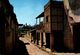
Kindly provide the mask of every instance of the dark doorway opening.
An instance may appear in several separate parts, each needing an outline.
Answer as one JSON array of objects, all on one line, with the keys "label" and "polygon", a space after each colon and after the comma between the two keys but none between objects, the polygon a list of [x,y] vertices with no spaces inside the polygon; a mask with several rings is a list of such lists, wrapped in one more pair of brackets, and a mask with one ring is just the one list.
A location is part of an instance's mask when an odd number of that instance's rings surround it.
[{"label": "dark doorway opening", "polygon": [[46,48],[50,48],[50,33],[46,33]]},{"label": "dark doorway opening", "polygon": [[54,49],[59,52],[65,51],[63,50],[64,48],[64,43],[62,42],[64,42],[63,38],[64,34],[63,36],[63,31],[61,30],[55,30],[54,32],[53,30],[54,42]]},{"label": "dark doorway opening", "polygon": [[80,52],[80,23],[77,23],[73,25],[73,31],[74,43],[74,49],[76,52]]},{"label": "dark doorway opening", "polygon": [[36,34],[37,36],[36,35],[37,41],[37,45],[39,45],[40,37],[40,33],[37,32]]}]

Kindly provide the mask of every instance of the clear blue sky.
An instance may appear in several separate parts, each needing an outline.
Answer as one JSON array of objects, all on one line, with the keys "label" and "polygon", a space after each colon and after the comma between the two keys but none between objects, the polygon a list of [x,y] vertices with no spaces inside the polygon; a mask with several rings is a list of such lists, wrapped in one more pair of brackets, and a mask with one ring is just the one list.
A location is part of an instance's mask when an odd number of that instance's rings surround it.
[{"label": "clear blue sky", "polygon": [[26,24],[34,25],[36,22],[36,18],[35,20],[36,16],[37,16],[42,12],[44,11],[44,5],[49,1],[47,0],[9,0],[12,5],[13,5],[15,14],[16,14],[19,25],[20,23],[23,24],[28,23]]}]

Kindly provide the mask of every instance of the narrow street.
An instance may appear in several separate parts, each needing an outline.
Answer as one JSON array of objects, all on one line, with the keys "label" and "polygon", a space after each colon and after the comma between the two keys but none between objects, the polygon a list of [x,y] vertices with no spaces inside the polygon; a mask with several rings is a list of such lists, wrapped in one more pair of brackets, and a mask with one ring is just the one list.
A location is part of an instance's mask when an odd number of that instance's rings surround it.
[{"label": "narrow street", "polygon": [[50,55],[46,52],[45,52],[37,47],[33,44],[31,43],[27,40],[25,39],[27,38],[21,37],[20,36],[20,41],[21,39],[24,43],[28,43],[30,44],[26,44],[26,48],[29,54],[30,55]]},{"label": "narrow street", "polygon": [[[19,39],[21,40],[25,43],[27,51],[28,51],[29,55],[52,55],[40,49],[29,41],[29,40],[26,39],[26,37],[20,37]],[[53,53],[53,55],[80,55],[80,53]]]},{"label": "narrow street", "polygon": [[0,55],[80,55],[80,42],[79,44],[80,40],[80,0],[0,0]]}]

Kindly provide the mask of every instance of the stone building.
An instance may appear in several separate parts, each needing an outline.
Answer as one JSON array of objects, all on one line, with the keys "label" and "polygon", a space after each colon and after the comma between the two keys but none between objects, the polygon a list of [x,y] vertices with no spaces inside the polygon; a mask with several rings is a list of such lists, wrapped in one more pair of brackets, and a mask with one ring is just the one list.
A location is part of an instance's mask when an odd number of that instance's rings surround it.
[{"label": "stone building", "polygon": [[[45,46],[46,48],[50,48],[52,52],[53,51],[55,50],[59,51],[63,51],[64,47],[64,28],[66,17],[64,9],[64,6],[63,1],[54,1],[50,0],[44,7],[44,12],[40,14],[37,18],[39,18],[39,21],[41,17],[43,17],[43,21],[44,22],[40,22],[40,25],[37,27],[37,32],[36,30],[37,34],[37,38],[40,38],[36,40],[39,41],[40,39],[41,46]],[[37,43],[39,43],[38,41]],[[42,23],[42,26],[41,24]]]},{"label": "stone building", "polygon": [[16,41],[18,37],[17,36],[18,32],[17,34],[18,26],[18,24],[15,13],[13,11],[13,7],[9,2],[8,0],[1,0],[0,3],[0,55],[3,55],[8,54],[9,55],[10,54],[12,50],[14,45],[15,45],[15,41]]},{"label": "stone building", "polygon": [[80,31],[80,2],[79,4],[80,1],[78,0],[64,0],[64,6],[67,17],[67,21],[68,19],[67,24],[65,35],[66,35],[65,38],[66,42],[65,40],[66,47],[67,47],[73,51],[80,52],[80,42],[79,44],[80,40],[80,33],[79,35]]},{"label": "stone building", "polygon": [[[64,4],[63,1],[58,1],[50,0],[44,7],[44,12],[39,15],[36,19],[40,19],[39,20],[40,23],[36,29],[36,32],[37,36],[36,34],[37,41],[37,45],[38,43],[41,47],[45,46],[47,48],[51,49],[51,51],[67,52],[80,52],[80,42],[79,44],[80,40],[80,18],[79,20],[80,16],[79,17],[80,13],[80,7],[78,1],[79,3],[79,0],[75,0],[77,1],[73,0],[68,1],[70,0],[64,0]],[[43,22],[40,22],[41,17],[43,17]],[[74,7],[75,6],[77,7]]]}]

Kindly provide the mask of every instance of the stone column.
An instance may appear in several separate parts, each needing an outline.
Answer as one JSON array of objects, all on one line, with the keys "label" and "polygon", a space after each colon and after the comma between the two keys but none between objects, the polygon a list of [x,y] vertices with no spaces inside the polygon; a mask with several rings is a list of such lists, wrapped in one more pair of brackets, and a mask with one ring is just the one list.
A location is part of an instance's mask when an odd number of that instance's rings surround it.
[{"label": "stone column", "polygon": [[42,38],[41,33],[40,31],[40,38],[39,43],[41,47],[42,41],[41,43]]},{"label": "stone column", "polygon": [[36,31],[36,43],[38,46],[38,33]]},{"label": "stone column", "polygon": [[43,33],[41,33],[41,47],[43,47]]},{"label": "stone column", "polygon": [[54,50],[54,43],[53,32],[51,32],[50,35],[50,47],[52,53]]},{"label": "stone column", "polygon": [[46,45],[46,36],[44,31],[43,34],[43,44]]}]

